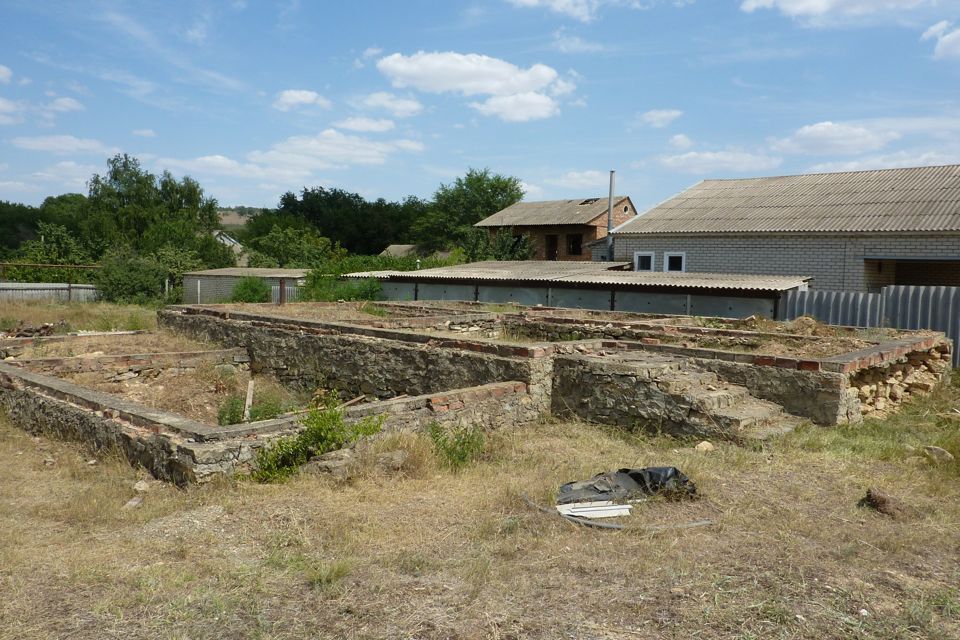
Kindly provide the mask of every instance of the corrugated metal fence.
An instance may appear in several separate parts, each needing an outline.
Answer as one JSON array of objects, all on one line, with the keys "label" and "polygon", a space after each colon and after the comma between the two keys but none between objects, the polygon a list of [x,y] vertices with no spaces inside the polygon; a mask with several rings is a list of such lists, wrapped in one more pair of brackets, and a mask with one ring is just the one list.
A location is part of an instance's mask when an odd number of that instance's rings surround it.
[{"label": "corrugated metal fence", "polygon": [[0,282],[0,301],[30,301],[91,302],[97,299],[98,293],[94,285],[86,284],[52,283],[34,283]]},{"label": "corrugated metal fence", "polygon": [[[285,286],[285,290],[286,302],[295,302],[299,300],[301,292],[305,287],[301,287],[288,283]],[[272,294],[271,301],[276,304],[279,304],[280,298],[280,287],[278,284],[272,286]]]},{"label": "corrugated metal fence", "polygon": [[[885,327],[909,330],[926,329],[942,331],[956,343],[960,345],[960,287],[926,286],[889,286],[882,289],[880,293],[870,293],[827,291],[789,291],[781,301],[777,320],[791,320],[807,315],[829,324],[864,327]],[[954,367],[960,366],[960,354],[955,348],[953,356]]]}]

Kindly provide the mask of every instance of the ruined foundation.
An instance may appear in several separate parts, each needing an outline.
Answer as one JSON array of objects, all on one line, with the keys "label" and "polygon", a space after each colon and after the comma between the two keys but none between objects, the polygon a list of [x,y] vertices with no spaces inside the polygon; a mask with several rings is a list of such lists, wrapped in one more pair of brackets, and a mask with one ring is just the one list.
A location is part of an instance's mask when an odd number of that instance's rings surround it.
[{"label": "ruined foundation", "polygon": [[347,422],[383,415],[385,430],[421,430],[433,423],[482,426],[489,429],[519,426],[549,414],[679,435],[744,440],[784,433],[806,420],[825,426],[860,422],[866,414],[887,414],[912,396],[931,392],[948,374],[952,344],[940,334],[924,332],[866,335],[853,329],[832,329],[829,337],[796,334],[796,328],[773,323],[754,328],[743,321],[535,308],[504,311],[466,303],[382,304],[370,309],[332,304],[179,306],[160,310],[159,323],[165,329],[223,347],[189,352],[135,354],[98,354],[93,357],[34,357],[23,353],[24,341],[0,341],[6,360],[0,363],[0,406],[20,427],[85,442],[96,448],[116,448],[159,478],[182,484],[203,481],[218,474],[249,471],[257,450],[276,437],[295,433],[301,428],[299,415],[225,426],[213,425],[88,388],[65,379],[80,372],[96,372],[117,381],[142,381],[204,366],[237,367],[274,378],[291,389],[311,391],[320,388],[366,402],[342,409]]}]

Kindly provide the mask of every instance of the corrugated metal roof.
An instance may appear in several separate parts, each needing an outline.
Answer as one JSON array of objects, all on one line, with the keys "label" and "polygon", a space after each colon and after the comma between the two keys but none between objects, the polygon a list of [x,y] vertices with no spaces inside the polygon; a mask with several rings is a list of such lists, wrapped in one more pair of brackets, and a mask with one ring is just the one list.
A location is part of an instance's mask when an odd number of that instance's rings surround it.
[{"label": "corrugated metal roof", "polygon": [[235,268],[222,268],[187,272],[183,275],[196,276],[249,277],[253,276],[264,278],[304,278],[309,273],[309,269],[256,268],[233,267]]},{"label": "corrugated metal roof", "polygon": [[[506,208],[479,222],[474,226],[485,227],[536,226],[579,224],[588,224],[599,216],[606,214],[608,205],[608,197],[561,200],[517,203]],[[624,201],[629,200],[627,196],[614,196],[614,207],[621,206]]]},{"label": "corrugated metal roof", "polygon": [[784,291],[800,287],[812,278],[801,276],[790,276],[628,271],[629,263],[588,262],[516,261],[501,262],[491,261],[405,272],[389,271],[358,272],[346,275],[351,278],[401,279],[406,281],[471,280],[480,282],[499,281],[611,285],[627,287],[660,287],[776,291]]},{"label": "corrugated metal roof", "polygon": [[413,244],[390,244],[378,255],[382,256],[397,257],[404,257],[414,255],[417,251],[417,246]]},{"label": "corrugated metal roof", "polygon": [[960,231],[960,165],[728,180],[706,180],[615,229],[616,234],[849,232],[931,232]]}]

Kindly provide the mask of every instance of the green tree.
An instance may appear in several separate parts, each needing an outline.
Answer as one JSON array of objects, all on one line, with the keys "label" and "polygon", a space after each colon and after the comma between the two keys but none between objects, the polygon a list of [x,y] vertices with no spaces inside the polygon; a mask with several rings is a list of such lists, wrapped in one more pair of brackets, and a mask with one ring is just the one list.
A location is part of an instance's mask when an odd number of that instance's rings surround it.
[{"label": "green tree", "polygon": [[108,160],[108,169],[105,175],[94,175],[90,181],[86,215],[78,224],[81,235],[96,255],[102,255],[109,248],[127,246],[138,252],[151,252],[169,244],[196,251],[205,261],[223,261],[223,254],[206,240],[217,227],[219,222],[215,200],[205,196],[199,184],[189,176],[177,181],[168,171],[158,177],[143,168],[137,159],[125,154],[119,154]]},{"label": "green tree", "polygon": [[[26,242],[21,246],[17,256],[17,262],[37,264],[70,265],[89,265],[92,261],[90,256],[82,245],[70,231],[61,225],[39,222],[36,238]],[[50,268],[51,267],[24,267],[11,274],[13,278],[25,281],[46,282],[86,282],[90,275],[84,270]]]},{"label": "green tree", "polygon": [[469,262],[485,260],[507,261],[512,260],[530,260],[534,254],[534,246],[529,236],[525,234],[514,235],[513,229],[500,229],[492,234],[486,229],[473,227],[466,231],[462,241],[462,245],[466,258]]},{"label": "green tree", "polygon": [[311,267],[331,258],[342,251],[329,240],[313,230],[300,230],[288,227],[282,227],[276,226],[267,235],[254,240],[250,243],[253,249],[263,255],[275,260],[280,267]]},{"label": "green tree", "polygon": [[524,194],[522,184],[518,178],[491,173],[489,169],[480,170],[471,168],[466,174],[448,185],[441,185],[435,193],[433,205],[429,213],[417,222],[414,229],[417,244],[427,251],[433,251],[468,241],[470,230],[475,223],[521,200]]}]

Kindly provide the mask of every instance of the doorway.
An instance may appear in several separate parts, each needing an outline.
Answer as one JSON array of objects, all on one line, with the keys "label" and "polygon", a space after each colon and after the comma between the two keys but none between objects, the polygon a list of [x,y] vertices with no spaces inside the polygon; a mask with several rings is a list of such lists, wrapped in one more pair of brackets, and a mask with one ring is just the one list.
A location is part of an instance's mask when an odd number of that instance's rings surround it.
[{"label": "doorway", "polygon": [[558,235],[554,234],[548,234],[546,237],[546,260],[556,261],[558,258]]}]

